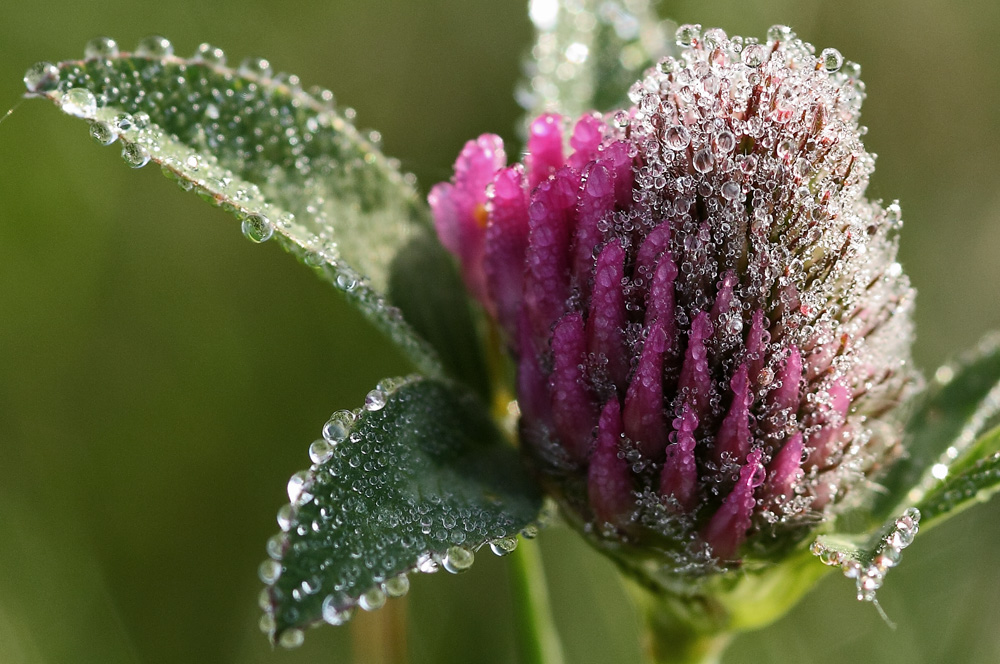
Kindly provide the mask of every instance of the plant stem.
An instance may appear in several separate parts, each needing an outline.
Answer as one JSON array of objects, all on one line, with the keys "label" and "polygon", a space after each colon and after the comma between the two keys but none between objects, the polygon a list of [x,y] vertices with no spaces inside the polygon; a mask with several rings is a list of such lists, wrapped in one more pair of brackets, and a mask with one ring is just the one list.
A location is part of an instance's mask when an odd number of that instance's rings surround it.
[{"label": "plant stem", "polygon": [[357,664],[408,664],[407,631],[407,603],[404,597],[390,600],[382,609],[372,613],[360,612],[350,621],[351,628],[353,659]]},{"label": "plant stem", "polygon": [[552,617],[541,554],[536,542],[522,540],[511,556],[510,575],[518,641],[520,664],[563,664],[564,660],[561,644]]}]

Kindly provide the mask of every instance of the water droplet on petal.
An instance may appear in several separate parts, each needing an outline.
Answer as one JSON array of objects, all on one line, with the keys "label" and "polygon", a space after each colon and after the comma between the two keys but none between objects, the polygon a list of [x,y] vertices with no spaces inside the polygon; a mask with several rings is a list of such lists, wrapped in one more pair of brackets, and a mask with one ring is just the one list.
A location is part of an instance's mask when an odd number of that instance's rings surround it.
[{"label": "water droplet on petal", "polygon": [[109,37],[98,37],[88,42],[85,46],[84,53],[85,59],[108,59],[118,57],[119,53],[119,48],[117,42],[113,39]]},{"label": "water droplet on petal", "polygon": [[700,36],[701,26],[700,24],[686,24],[680,26],[677,30],[675,34],[678,45],[685,47],[691,46]]},{"label": "water droplet on petal", "polygon": [[442,563],[445,569],[449,572],[455,574],[463,572],[467,570],[473,565],[475,557],[474,552],[463,547],[454,546],[448,548]]},{"label": "water droplet on petal", "polygon": [[710,151],[706,148],[701,150],[695,154],[692,162],[695,169],[701,173],[706,173],[712,171],[714,164],[714,159]]},{"label": "water droplet on petal", "polygon": [[273,234],[273,227],[267,216],[257,213],[247,215],[243,220],[241,228],[244,236],[256,243],[262,243],[270,239]]},{"label": "water droplet on petal", "polygon": [[745,65],[752,68],[756,68],[761,66],[767,58],[767,51],[765,47],[759,44],[751,44],[744,49],[742,53],[742,58]]},{"label": "water droplet on petal", "polygon": [[147,151],[141,146],[135,143],[124,143],[122,149],[122,158],[131,168],[139,168],[144,166],[149,162],[150,157]]},{"label": "water droplet on petal", "polygon": [[139,57],[152,58],[163,58],[172,56],[174,52],[171,42],[164,37],[157,35],[153,35],[142,39],[138,44],[135,51],[135,55]]},{"label": "water droplet on petal", "polygon": [[825,70],[832,73],[838,71],[843,65],[844,59],[840,52],[834,48],[827,48],[822,51],[820,55],[820,61]]},{"label": "water droplet on petal", "polygon": [[675,125],[668,128],[665,134],[665,140],[668,147],[673,150],[678,151],[687,147],[690,142],[690,132],[684,127],[679,125]]},{"label": "water droplet on petal", "polygon": [[51,91],[57,88],[59,81],[59,70],[54,64],[47,62],[38,62],[27,70],[23,78],[25,84],[28,92],[35,93],[42,93]]},{"label": "water droplet on petal", "polygon": [[90,124],[90,134],[94,141],[103,146],[111,145],[118,137],[118,133],[112,125],[108,123],[100,121],[96,121]]},{"label": "water droplet on petal", "polygon": [[66,113],[73,116],[84,118],[91,118],[96,114],[97,106],[96,98],[93,93],[84,88],[71,88],[63,94],[59,102],[61,109]]}]

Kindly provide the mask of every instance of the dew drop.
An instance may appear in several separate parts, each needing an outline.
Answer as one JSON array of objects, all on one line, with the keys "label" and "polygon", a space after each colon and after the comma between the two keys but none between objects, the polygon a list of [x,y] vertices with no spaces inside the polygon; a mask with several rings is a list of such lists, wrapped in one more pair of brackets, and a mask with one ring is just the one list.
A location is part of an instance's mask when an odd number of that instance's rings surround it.
[{"label": "dew drop", "polygon": [[258,243],[262,243],[270,239],[273,234],[273,228],[268,217],[259,213],[254,213],[246,216],[243,220],[241,226],[243,235],[253,242]]},{"label": "dew drop", "polygon": [[111,145],[118,137],[118,133],[111,124],[100,121],[91,122],[90,129],[90,134],[93,140],[100,145],[105,146]]},{"label": "dew drop", "polygon": [[328,421],[324,425],[322,431],[322,437],[333,445],[335,445],[346,438],[355,419],[354,414],[350,411],[343,410],[334,413]]},{"label": "dew drop", "polygon": [[742,59],[745,65],[752,68],[756,68],[761,66],[767,58],[767,51],[765,47],[759,44],[751,44],[744,49],[742,53]]},{"label": "dew drop", "polygon": [[377,411],[382,409],[386,404],[387,398],[385,392],[377,388],[370,391],[366,396],[364,404],[365,411]]},{"label": "dew drop", "polygon": [[287,542],[287,537],[282,533],[278,533],[269,538],[266,544],[266,549],[269,556],[275,560],[281,560],[286,542]]},{"label": "dew drop", "polygon": [[332,457],[334,450],[333,446],[326,439],[316,439],[310,446],[308,452],[311,461],[315,464],[322,464]]},{"label": "dew drop", "polygon": [[675,35],[678,45],[685,47],[689,47],[700,37],[701,25],[699,24],[686,24],[679,27],[676,32]]},{"label": "dew drop", "polygon": [[722,185],[721,190],[722,196],[729,201],[737,200],[740,196],[742,192],[739,184],[733,181],[728,181]]},{"label": "dew drop", "polygon": [[379,588],[373,588],[360,596],[358,600],[358,605],[365,611],[374,611],[383,607],[386,601],[386,594]]},{"label": "dew drop", "polygon": [[118,57],[119,53],[119,48],[117,42],[113,39],[107,36],[94,38],[85,45],[84,54],[85,59],[108,59]]},{"label": "dew drop", "polygon": [[258,574],[261,581],[268,585],[273,585],[280,577],[282,571],[282,567],[281,563],[273,559],[269,559],[261,563],[258,569]]},{"label": "dew drop", "polygon": [[304,486],[308,477],[308,471],[299,471],[292,475],[287,485],[287,493],[292,504],[296,503],[302,495]]},{"label": "dew drop", "polygon": [[336,284],[338,288],[348,292],[352,291],[356,288],[358,281],[354,276],[345,272],[340,272],[336,278]]},{"label": "dew drop", "polygon": [[276,628],[276,624],[273,616],[269,614],[263,614],[258,623],[260,631],[266,634],[272,634]]},{"label": "dew drop", "polygon": [[122,158],[131,168],[140,168],[146,165],[150,160],[150,156],[144,148],[136,143],[124,143],[122,147]]},{"label": "dew drop", "polygon": [[87,118],[91,118],[96,114],[97,106],[96,98],[93,93],[84,88],[72,88],[65,92],[60,100],[60,106],[63,112],[76,117]]},{"label": "dew drop", "polygon": [[665,133],[665,142],[670,149],[677,151],[684,149],[690,144],[690,132],[684,127],[679,125],[675,125],[668,128]]},{"label": "dew drop", "polygon": [[164,37],[157,35],[153,35],[143,38],[138,44],[135,51],[135,55],[139,57],[152,58],[163,58],[172,56],[174,52],[173,46],[169,40]]},{"label": "dew drop", "polygon": [[389,597],[397,598],[406,595],[410,587],[410,581],[406,574],[400,574],[400,575],[387,579],[382,585],[383,592]]},{"label": "dew drop", "polygon": [[329,624],[336,626],[343,625],[351,618],[353,611],[349,608],[342,610],[338,608],[337,598],[333,595],[329,595],[323,600],[321,609],[323,620]]},{"label": "dew drop", "polygon": [[273,72],[269,61],[263,58],[248,57],[241,62],[238,68],[237,73],[241,76],[256,76],[266,78],[270,78]]},{"label": "dew drop", "polygon": [[715,136],[715,145],[720,154],[725,155],[731,152],[736,147],[736,138],[734,134],[728,130],[724,130]]},{"label": "dew drop", "polygon": [[514,551],[518,544],[516,537],[503,537],[490,542],[490,547],[493,553],[498,556],[504,556],[508,555]]},{"label": "dew drop", "polygon": [[149,116],[145,111],[140,111],[135,113],[133,117],[133,123],[136,128],[140,129],[144,129],[148,127],[151,121]]},{"label": "dew drop", "polygon": [[23,79],[28,92],[33,93],[42,93],[51,91],[57,88],[59,81],[59,70],[54,64],[47,62],[39,62],[29,68],[24,75]]},{"label": "dew drop", "polygon": [[279,645],[284,648],[289,649],[293,649],[302,645],[304,641],[304,633],[301,629],[291,628],[284,631],[279,638]]},{"label": "dew drop", "polygon": [[453,546],[448,548],[442,563],[445,569],[450,573],[457,574],[466,571],[473,565],[475,557],[474,552],[463,547]]},{"label": "dew drop", "polygon": [[714,159],[709,149],[705,148],[695,154],[692,162],[695,169],[701,173],[708,173],[713,169],[714,163]]},{"label": "dew drop", "polygon": [[271,605],[270,592],[268,588],[262,588],[258,596],[258,606],[263,610],[267,611],[271,609]]},{"label": "dew drop", "polygon": [[283,532],[287,532],[290,529],[293,516],[293,509],[291,504],[285,504],[277,511],[277,522],[280,528]]},{"label": "dew drop", "polygon": [[196,62],[200,62],[211,65],[224,66],[226,61],[226,57],[223,50],[208,43],[203,43],[198,46],[192,59]]},{"label": "dew drop", "polygon": [[825,48],[820,55],[820,61],[825,70],[832,73],[838,71],[843,65],[844,59],[841,53],[836,48]]},{"label": "dew drop", "polygon": [[116,128],[120,131],[127,131],[133,127],[134,123],[132,115],[128,113],[121,113],[116,115],[113,122]]}]

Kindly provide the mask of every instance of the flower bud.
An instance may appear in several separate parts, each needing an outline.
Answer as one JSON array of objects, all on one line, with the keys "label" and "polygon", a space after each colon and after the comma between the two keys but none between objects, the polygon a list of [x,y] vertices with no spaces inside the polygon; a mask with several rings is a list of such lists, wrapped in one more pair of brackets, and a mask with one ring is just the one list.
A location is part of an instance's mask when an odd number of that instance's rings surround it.
[{"label": "flower bud", "polygon": [[891,413],[918,382],[910,364],[912,291],[896,260],[898,209],[863,198],[875,158],[863,148],[858,120],[864,90],[855,66],[815,50],[783,29],[768,44],[691,30],[680,57],[664,59],[629,91],[632,107],[603,116],[588,115],[572,123],[551,113],[532,122],[524,165],[505,166],[500,139],[487,135],[465,146],[452,183],[435,186],[430,199],[442,242],[459,257],[468,287],[496,320],[517,363],[522,443],[532,466],[571,521],[607,550],[651,554],[661,572],[695,574],[734,566],[746,558],[767,559],[795,545],[833,514],[866,502],[879,475],[900,453],[900,430]]}]

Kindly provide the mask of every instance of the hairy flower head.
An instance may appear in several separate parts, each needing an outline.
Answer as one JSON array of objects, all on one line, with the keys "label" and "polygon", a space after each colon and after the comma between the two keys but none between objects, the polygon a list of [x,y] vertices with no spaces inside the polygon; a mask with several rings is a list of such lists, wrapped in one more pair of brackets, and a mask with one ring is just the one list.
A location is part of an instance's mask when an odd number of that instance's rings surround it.
[{"label": "hairy flower head", "polygon": [[896,259],[899,210],[864,198],[875,158],[863,147],[858,119],[864,90],[856,68],[831,49],[820,53],[777,26],[763,43],[685,25],[678,32],[681,56],[664,59],[629,90],[630,108],[574,121],[547,113],[532,122],[524,163],[507,166],[502,141],[489,134],[467,144],[457,162],[455,178],[432,189],[430,200],[442,242],[459,258],[468,287],[497,322],[516,361],[521,435],[530,463],[571,520],[607,549],[652,552],[664,569],[694,572],[783,551],[833,514],[870,498],[873,479],[900,454],[900,432],[891,412],[918,381],[910,366],[912,290]]}]

